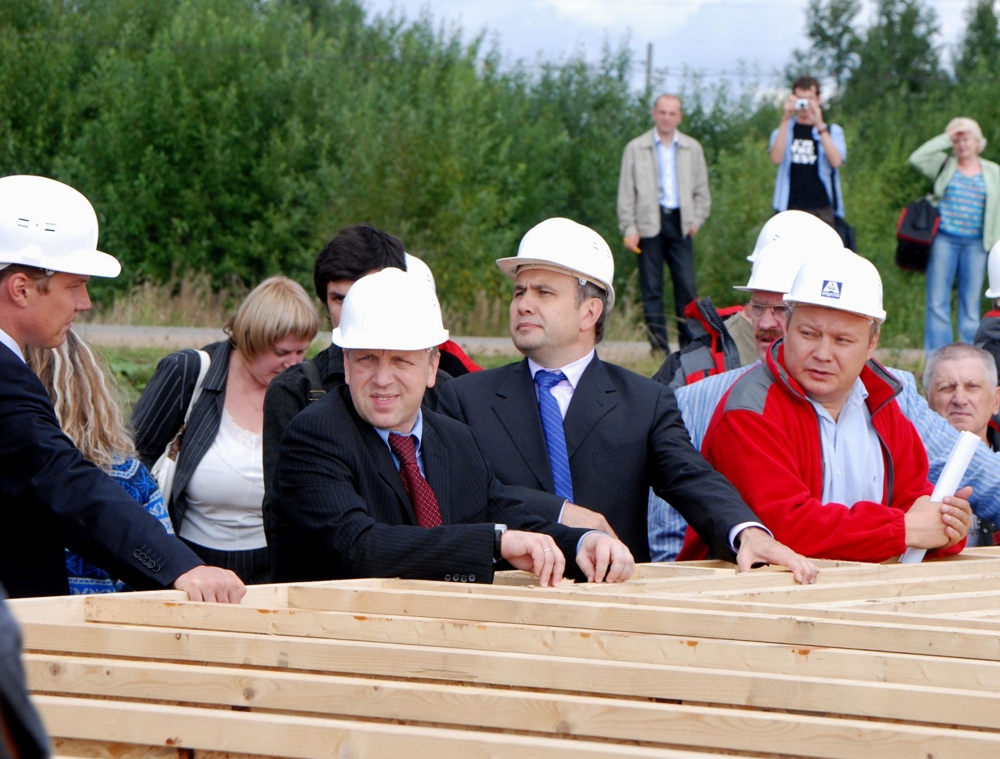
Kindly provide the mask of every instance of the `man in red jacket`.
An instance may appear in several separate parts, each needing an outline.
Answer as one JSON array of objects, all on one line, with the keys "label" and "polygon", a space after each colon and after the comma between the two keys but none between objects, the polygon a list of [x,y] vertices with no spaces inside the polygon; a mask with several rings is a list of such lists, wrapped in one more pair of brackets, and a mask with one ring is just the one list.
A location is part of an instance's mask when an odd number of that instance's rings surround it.
[{"label": "man in red jacket", "polygon": [[[846,250],[833,255],[814,257],[803,264],[785,301],[791,308],[785,338],[772,346],[765,362],[739,379],[717,408],[702,449],[706,457],[733,484],[776,539],[806,556],[857,561],[882,561],[903,553],[909,547],[956,553],[962,550],[971,521],[968,487],[941,503],[931,503],[927,455],[916,430],[901,412],[894,398],[902,386],[872,358],[884,317],[880,276],[870,262]],[[690,532],[680,559],[699,557],[697,538]]]}]

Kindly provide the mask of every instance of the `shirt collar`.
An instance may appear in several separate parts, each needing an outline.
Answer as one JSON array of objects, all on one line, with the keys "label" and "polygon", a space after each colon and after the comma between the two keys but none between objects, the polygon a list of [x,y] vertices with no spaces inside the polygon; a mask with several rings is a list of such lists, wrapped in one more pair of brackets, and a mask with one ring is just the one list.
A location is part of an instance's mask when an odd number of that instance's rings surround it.
[{"label": "shirt collar", "polygon": [[23,354],[19,346],[13,338],[1,329],[0,330],[0,343],[8,347],[23,363],[25,360]]},{"label": "shirt collar", "polygon": [[573,389],[575,390],[583,373],[589,364],[594,359],[596,349],[591,349],[584,357],[563,367],[557,368],[547,368],[539,365],[529,358],[528,362],[529,369],[533,380],[538,371],[542,370],[563,372]]},{"label": "shirt collar", "polygon": [[[654,144],[659,145],[663,144],[658,131],[654,127],[653,132]],[[671,145],[674,145],[678,144],[678,135],[676,129],[671,140]]]},{"label": "shirt collar", "polygon": [[[864,384],[859,377],[852,386],[850,393],[845,401],[840,413],[839,418],[846,412],[850,412],[864,404],[869,394]],[[832,422],[834,421],[831,415],[820,402],[807,397],[809,401],[821,416]]]},{"label": "shirt collar", "polygon": [[[422,410],[418,410],[418,415],[413,427],[409,433],[397,432],[397,434],[408,435],[416,438],[416,451],[419,456],[422,438]],[[388,447],[389,434],[394,431],[375,427],[374,429]]]}]

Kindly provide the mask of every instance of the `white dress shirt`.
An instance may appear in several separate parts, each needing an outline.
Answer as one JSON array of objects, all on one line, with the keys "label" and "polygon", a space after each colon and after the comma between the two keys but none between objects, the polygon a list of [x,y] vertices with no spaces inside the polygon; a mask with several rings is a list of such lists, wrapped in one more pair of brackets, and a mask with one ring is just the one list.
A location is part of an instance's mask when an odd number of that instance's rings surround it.
[{"label": "white dress shirt", "polygon": [[24,358],[22,351],[14,339],[0,328],[0,342],[14,352],[23,362]]},{"label": "white dress shirt", "polygon": [[679,209],[679,189],[676,166],[677,149],[678,139],[675,131],[672,141],[666,146],[662,141],[658,132],[654,129],[654,145],[657,158],[659,194],[659,202],[662,207],[670,210]]}]

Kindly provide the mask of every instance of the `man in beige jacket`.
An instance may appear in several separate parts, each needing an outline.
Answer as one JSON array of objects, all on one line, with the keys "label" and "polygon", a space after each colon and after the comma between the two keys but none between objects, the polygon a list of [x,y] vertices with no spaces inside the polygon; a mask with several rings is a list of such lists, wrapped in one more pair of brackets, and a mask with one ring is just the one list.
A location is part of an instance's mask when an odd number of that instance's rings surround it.
[{"label": "man in beige jacket", "polygon": [[678,131],[683,115],[681,101],[677,96],[664,94],[657,98],[652,111],[655,128],[630,141],[624,150],[619,183],[617,209],[619,224],[626,247],[638,254],[639,278],[648,335],[654,350],[669,352],[663,308],[663,262],[667,263],[671,272],[680,343],[682,347],[692,339],[683,317],[686,305],[697,298],[692,239],[709,216],[711,201],[704,153],[698,141]]}]

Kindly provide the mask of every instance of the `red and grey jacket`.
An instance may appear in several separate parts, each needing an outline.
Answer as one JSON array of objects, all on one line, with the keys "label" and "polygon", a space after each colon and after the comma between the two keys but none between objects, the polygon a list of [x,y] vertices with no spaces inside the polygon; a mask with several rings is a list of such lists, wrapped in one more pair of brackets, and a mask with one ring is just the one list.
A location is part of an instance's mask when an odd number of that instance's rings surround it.
[{"label": "red and grey jacket", "polygon": [[716,310],[709,296],[687,304],[684,312],[692,338],[691,342],[680,350],[669,355],[652,379],[674,389],[741,366],[738,347],[724,325],[724,320],[744,308],[738,305]]},{"label": "red and grey jacket", "polygon": [[[875,361],[869,361],[859,375],[868,393],[866,401],[882,450],[885,471],[882,502],[862,501],[852,504],[823,503],[823,458],[819,418],[801,387],[788,373],[784,364],[783,340],[773,344],[767,362],[745,373],[722,399],[711,422],[701,452],[737,488],[749,506],[780,542],[809,557],[878,562],[902,554],[906,549],[904,516],[917,498],[932,493],[926,453],[915,427],[902,414],[894,397],[903,389],[898,381]],[[678,561],[705,557],[706,549],[696,534],[689,529]],[[965,540],[942,553],[960,553]]]}]

